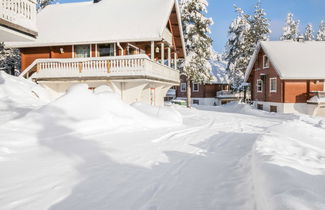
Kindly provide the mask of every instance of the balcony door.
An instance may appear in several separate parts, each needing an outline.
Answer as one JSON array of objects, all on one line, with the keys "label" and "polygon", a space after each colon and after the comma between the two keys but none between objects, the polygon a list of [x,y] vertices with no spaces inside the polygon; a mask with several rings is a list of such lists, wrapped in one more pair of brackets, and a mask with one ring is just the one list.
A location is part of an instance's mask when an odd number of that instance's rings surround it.
[{"label": "balcony door", "polygon": [[90,45],[77,45],[75,46],[74,47],[75,57],[78,58],[85,58],[90,57]]},{"label": "balcony door", "polygon": [[98,44],[97,47],[98,53],[98,57],[114,56],[114,44]]}]

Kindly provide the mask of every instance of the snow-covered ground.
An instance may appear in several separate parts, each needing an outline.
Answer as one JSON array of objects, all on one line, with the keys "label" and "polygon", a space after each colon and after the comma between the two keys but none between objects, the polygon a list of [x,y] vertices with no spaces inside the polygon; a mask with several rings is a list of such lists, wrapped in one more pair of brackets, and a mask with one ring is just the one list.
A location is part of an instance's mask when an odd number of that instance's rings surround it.
[{"label": "snow-covered ground", "polygon": [[127,105],[120,101],[108,87],[99,87],[93,94],[83,85],[75,86],[65,96],[53,101],[47,92],[35,84],[0,73],[0,210],[73,210],[108,210],[140,209],[145,210],[207,210],[211,209],[230,210],[271,210],[275,209],[314,210],[325,210],[325,120],[321,118],[312,118],[305,116],[273,114],[255,110],[244,104],[234,104],[222,107],[198,107],[190,110],[179,106],[160,109],[141,104]]}]

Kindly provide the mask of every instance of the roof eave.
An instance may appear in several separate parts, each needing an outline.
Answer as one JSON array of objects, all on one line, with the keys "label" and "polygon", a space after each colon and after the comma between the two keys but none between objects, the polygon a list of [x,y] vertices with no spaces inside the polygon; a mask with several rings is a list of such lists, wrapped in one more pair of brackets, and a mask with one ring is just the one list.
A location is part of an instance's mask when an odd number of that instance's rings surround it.
[{"label": "roof eave", "polygon": [[88,44],[92,44],[111,43],[115,43],[119,42],[123,43],[130,42],[140,42],[157,41],[161,41],[161,37],[156,37],[152,38],[146,38],[136,39],[116,40],[111,40],[89,41],[85,41],[67,42],[63,42],[43,43],[32,42],[28,43],[24,42],[25,43],[19,43],[15,42],[11,44],[10,42],[6,42],[5,45],[8,48],[25,48],[38,47],[57,46],[76,45]]}]

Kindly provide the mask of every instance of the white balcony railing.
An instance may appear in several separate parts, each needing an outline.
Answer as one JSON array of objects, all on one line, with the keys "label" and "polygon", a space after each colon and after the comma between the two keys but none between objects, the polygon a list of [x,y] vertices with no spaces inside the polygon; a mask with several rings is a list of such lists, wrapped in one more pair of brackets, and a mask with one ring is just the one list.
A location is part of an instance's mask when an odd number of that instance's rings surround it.
[{"label": "white balcony railing", "polygon": [[228,90],[221,90],[223,91],[219,91],[216,93],[216,97],[219,98],[242,98],[244,97],[244,93],[242,92],[235,92]]},{"label": "white balcony railing", "polygon": [[126,56],[106,57],[84,58],[58,59],[36,59],[27,69],[22,72],[21,77],[36,79],[36,80],[41,79],[78,78],[82,77],[86,78],[97,77],[117,77],[121,78],[132,77],[143,77],[151,79],[157,79],[179,83],[179,71],[153,61],[146,55],[130,55]]},{"label": "white balcony railing", "polygon": [[[7,21],[15,26],[19,26],[25,29],[29,30],[33,32],[37,32],[36,23],[36,2],[33,0],[0,0],[0,19]],[[20,30],[19,27],[18,30]]]}]

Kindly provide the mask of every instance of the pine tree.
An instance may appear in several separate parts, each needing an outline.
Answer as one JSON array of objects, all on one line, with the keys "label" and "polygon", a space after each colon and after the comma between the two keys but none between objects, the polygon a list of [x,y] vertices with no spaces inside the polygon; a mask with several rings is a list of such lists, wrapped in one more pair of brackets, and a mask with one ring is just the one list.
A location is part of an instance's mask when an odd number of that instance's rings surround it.
[{"label": "pine tree", "polygon": [[314,35],[313,26],[311,24],[307,24],[305,31],[304,38],[306,41],[310,41],[314,40]]},{"label": "pine tree", "polygon": [[0,70],[7,72],[9,74],[13,75],[17,75],[19,74],[20,64],[20,55],[19,50],[15,49],[7,49],[5,48],[3,43],[0,43]]},{"label": "pine tree", "polygon": [[[270,21],[266,18],[266,14],[265,10],[261,7],[261,3],[259,0],[255,7],[254,15],[250,18],[250,24],[251,26],[249,32],[249,41],[252,45],[253,52],[254,51],[259,41],[267,41],[269,38],[269,34],[271,33],[270,26]],[[253,54],[252,50],[250,54]]]},{"label": "pine tree", "polygon": [[260,1],[255,5],[255,10],[253,15],[249,15],[245,13],[241,8],[236,7],[237,17],[232,23],[229,28],[228,37],[228,41],[226,47],[226,53],[225,57],[228,62],[227,69],[233,82],[233,88],[237,89],[241,84],[243,82],[243,78],[248,65],[253,54],[259,41],[263,41],[268,40],[270,32],[271,33],[269,21],[266,17],[266,12],[262,9]]},{"label": "pine tree", "polygon": [[322,20],[320,24],[319,30],[317,34],[316,40],[319,41],[325,41],[325,21]]},{"label": "pine tree", "polygon": [[284,30],[282,37],[281,35],[281,40],[297,40],[297,39],[299,35],[299,26],[300,22],[299,20],[295,21],[292,13],[288,13],[286,20],[286,23],[284,27],[283,28],[283,32]]},{"label": "pine tree", "polygon": [[211,71],[212,69],[209,60],[211,56],[212,46],[212,40],[209,35],[211,32],[209,27],[213,24],[212,19],[204,16],[207,12],[207,8],[208,4],[206,0],[183,0],[181,3],[181,16],[183,25],[185,44],[187,55],[183,67],[183,72],[187,79],[187,103],[189,108],[191,105],[191,83],[194,82],[203,83],[211,79]]},{"label": "pine tree", "polygon": [[245,68],[245,64],[244,63],[245,57],[247,50],[247,34],[249,33],[250,25],[246,15],[242,11],[237,9],[238,14],[231,24],[229,28],[228,37],[228,41],[226,47],[226,53],[225,57],[228,62],[227,69],[235,87],[239,84],[242,77],[243,79],[243,72]]}]

